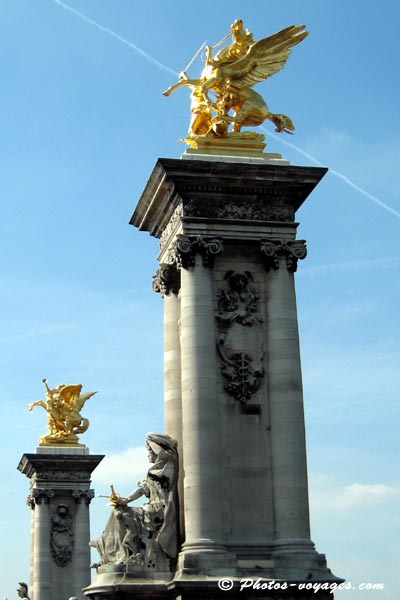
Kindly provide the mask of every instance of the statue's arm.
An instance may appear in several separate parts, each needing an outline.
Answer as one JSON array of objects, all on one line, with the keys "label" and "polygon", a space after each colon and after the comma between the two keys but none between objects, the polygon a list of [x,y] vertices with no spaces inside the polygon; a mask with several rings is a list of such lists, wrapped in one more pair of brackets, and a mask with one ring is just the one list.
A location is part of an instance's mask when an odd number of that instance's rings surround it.
[{"label": "statue's arm", "polygon": [[118,498],[116,501],[115,505],[118,506],[126,506],[130,503],[146,494],[146,490],[142,487],[138,487],[135,491],[125,498]]}]

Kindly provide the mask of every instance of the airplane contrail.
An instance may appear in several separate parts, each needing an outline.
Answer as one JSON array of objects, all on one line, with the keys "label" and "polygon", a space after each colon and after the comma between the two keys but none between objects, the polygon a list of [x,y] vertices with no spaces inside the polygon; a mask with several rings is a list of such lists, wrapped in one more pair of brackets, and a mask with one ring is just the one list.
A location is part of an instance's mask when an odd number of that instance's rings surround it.
[{"label": "airplane contrail", "polygon": [[[89,24],[106,33],[132,49],[148,61],[163,70],[178,77],[178,73],[166,65],[157,60],[135,44],[106,27],[102,25],[78,11],[61,0],[51,0],[56,4],[65,10],[70,12]],[[347,176],[333,169],[329,169],[330,174],[340,179],[350,187],[366,197],[385,210],[400,219],[400,213],[355,183]],[[283,144],[297,151],[314,163],[319,166],[324,166],[316,158],[296,145],[287,141],[276,135],[268,131],[269,135]],[[264,127],[260,128],[267,131]]]},{"label": "airplane contrail", "polygon": [[131,48],[148,61],[163,70],[178,77],[178,73],[166,65],[165,65],[156,59],[132,42],[128,40],[106,27],[91,19],[82,13],[60,0],[53,0],[53,2],[65,10],[70,12],[89,24],[103,32],[106,33]]},{"label": "airplane contrail", "polygon": [[[329,168],[328,173],[344,181],[347,185],[374,202],[376,204],[398,218],[400,218],[400,213],[382,201],[377,197],[373,195],[355,183],[347,176],[333,169]],[[319,166],[324,166],[322,163],[310,154],[294,144],[283,139],[275,134],[268,131],[263,127],[261,128],[268,133],[268,135],[279,141],[281,143],[297,151],[314,163]]]}]

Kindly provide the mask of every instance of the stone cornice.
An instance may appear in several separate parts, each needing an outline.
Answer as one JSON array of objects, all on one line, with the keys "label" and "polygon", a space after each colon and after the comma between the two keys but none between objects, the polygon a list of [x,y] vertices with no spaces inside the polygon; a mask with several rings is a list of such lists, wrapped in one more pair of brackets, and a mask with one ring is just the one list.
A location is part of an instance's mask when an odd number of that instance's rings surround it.
[{"label": "stone cornice", "polygon": [[103,455],[77,455],[59,454],[55,455],[35,454],[23,454],[17,469],[31,479],[35,475],[38,479],[53,480],[89,479],[92,472],[105,456]]},{"label": "stone cornice", "polygon": [[163,158],[158,160],[129,223],[160,238],[180,202],[183,208],[182,219],[201,218],[231,220],[236,219],[250,221],[268,220],[282,222],[293,222],[295,213],[328,170],[321,167],[302,167],[282,165],[235,163],[205,161],[191,161]]}]

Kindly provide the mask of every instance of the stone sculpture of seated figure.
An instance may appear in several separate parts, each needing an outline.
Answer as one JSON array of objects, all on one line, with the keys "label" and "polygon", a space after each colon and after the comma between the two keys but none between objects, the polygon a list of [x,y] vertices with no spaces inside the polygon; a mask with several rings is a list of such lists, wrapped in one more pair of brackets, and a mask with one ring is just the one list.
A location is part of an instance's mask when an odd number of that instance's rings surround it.
[{"label": "stone sculpture of seated figure", "polygon": [[[176,559],[178,551],[178,506],[177,491],[178,465],[177,442],[167,435],[150,433],[145,437],[151,465],[144,480],[138,482],[138,487],[129,497],[123,498],[113,492],[110,497],[113,509],[102,536],[89,544],[96,548],[100,555],[100,561],[95,566],[115,564],[136,565],[138,570],[169,571],[171,567],[171,562]],[[148,497],[148,502],[142,506],[129,508],[128,504],[143,496]]]}]

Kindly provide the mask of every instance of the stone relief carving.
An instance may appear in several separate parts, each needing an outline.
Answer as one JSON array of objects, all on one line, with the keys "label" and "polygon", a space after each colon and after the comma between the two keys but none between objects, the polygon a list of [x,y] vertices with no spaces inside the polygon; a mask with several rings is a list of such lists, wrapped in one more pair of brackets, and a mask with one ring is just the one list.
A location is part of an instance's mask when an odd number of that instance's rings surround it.
[{"label": "stone relief carving", "polygon": [[170,237],[176,228],[181,219],[183,215],[183,207],[181,202],[177,207],[172,215],[170,220],[166,226],[160,238],[159,244],[161,249],[163,248]]},{"label": "stone relief carving", "polygon": [[[178,498],[177,494],[178,464],[177,442],[167,435],[151,433],[146,436],[146,444],[149,455],[149,460],[152,464],[143,480],[138,482],[138,487],[128,498],[121,498],[113,489],[110,498],[113,509],[102,536],[89,544],[99,550],[100,562],[93,566],[112,564],[128,564],[135,567],[139,576],[146,577],[146,573],[157,571],[170,571],[178,553]],[[148,497],[148,502],[142,506],[130,508],[127,504],[143,496]]]},{"label": "stone relief carving", "polygon": [[40,479],[52,481],[56,480],[63,481],[89,480],[91,475],[91,471],[80,470],[74,469],[69,470],[71,471],[52,470],[40,471]]},{"label": "stone relief carving", "polygon": [[67,565],[72,560],[74,543],[73,526],[73,522],[68,507],[64,504],[59,504],[56,511],[52,515],[51,519],[50,542],[51,553],[54,561],[58,566],[63,567]]},{"label": "stone relief carving", "polygon": [[215,198],[212,202],[204,200],[189,201],[185,206],[185,216],[233,220],[282,221],[292,222],[294,219],[294,210],[286,201],[279,199],[262,197],[255,199],[236,199],[231,201]]},{"label": "stone relief carving", "polygon": [[261,253],[263,257],[266,270],[268,271],[272,269],[276,270],[279,269],[281,258],[286,260],[287,269],[292,272],[296,272],[298,260],[306,258],[307,252],[306,244],[305,240],[296,240],[292,241],[272,239],[266,239],[261,241]]},{"label": "stone relief carving", "polygon": [[[221,359],[220,370],[224,380],[224,389],[227,394],[236,400],[245,408],[260,386],[265,372],[262,366],[263,350],[254,348],[254,344],[258,343],[257,336],[243,335],[243,330],[251,328],[262,322],[259,310],[259,295],[255,287],[251,284],[253,277],[249,271],[241,272],[230,270],[224,275],[222,287],[217,291],[217,312],[216,317],[219,333],[217,344],[218,351]],[[237,350],[239,345],[246,345],[250,348]],[[254,350],[258,353],[259,363],[256,367],[256,360]],[[256,409],[251,412],[260,412]]]},{"label": "stone relief carving", "polygon": [[230,270],[225,274],[224,279],[228,285],[221,288],[217,291],[218,309],[217,321],[222,325],[228,327],[234,321],[246,326],[250,326],[257,321],[262,322],[258,309],[259,296],[255,288],[248,284],[254,279],[249,271],[241,272],[237,272]]},{"label": "stone relief carving", "polygon": [[177,264],[161,264],[153,277],[152,287],[154,292],[160,293],[162,297],[169,295],[172,293],[178,295],[180,288],[180,272],[176,265]]},{"label": "stone relief carving", "polygon": [[262,367],[258,369],[254,369],[252,365],[253,360],[252,357],[244,352],[236,353],[229,357],[223,352],[224,340],[220,339],[218,346],[219,352],[222,358],[222,362],[220,367],[221,372],[225,379],[224,390],[232,397],[239,401],[242,405],[246,405],[253,395],[259,388],[265,371]]}]

